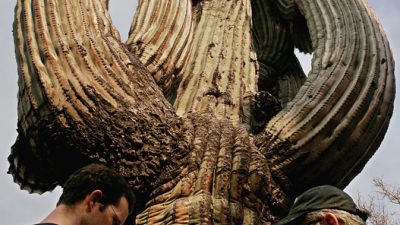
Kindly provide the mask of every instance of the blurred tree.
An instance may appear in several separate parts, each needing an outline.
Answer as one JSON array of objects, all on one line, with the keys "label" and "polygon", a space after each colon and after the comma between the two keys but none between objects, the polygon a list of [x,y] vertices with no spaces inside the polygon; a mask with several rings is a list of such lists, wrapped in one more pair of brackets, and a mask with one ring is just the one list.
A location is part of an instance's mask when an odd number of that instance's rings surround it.
[{"label": "blurred tree", "polygon": [[368,225],[400,225],[400,214],[395,212],[388,209],[388,204],[394,204],[398,206],[397,208],[400,210],[400,187],[388,184],[383,181],[382,178],[374,178],[373,181],[374,185],[379,189],[374,195],[369,196],[368,200],[363,199],[362,195],[358,195],[358,199],[357,201],[359,206],[366,209],[371,213],[369,218],[367,222]]}]

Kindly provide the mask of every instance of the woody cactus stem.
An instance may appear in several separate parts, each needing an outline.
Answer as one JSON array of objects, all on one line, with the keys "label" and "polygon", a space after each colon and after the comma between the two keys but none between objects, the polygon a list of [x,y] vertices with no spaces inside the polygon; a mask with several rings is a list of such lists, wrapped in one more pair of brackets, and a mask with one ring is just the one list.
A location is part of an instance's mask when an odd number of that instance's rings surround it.
[{"label": "woody cactus stem", "polygon": [[292,191],[299,192],[310,186],[323,183],[331,183],[344,188],[363,167],[379,146],[387,129],[392,112],[395,93],[393,60],[387,39],[377,19],[365,1],[361,0],[354,1],[340,0],[297,0],[295,1],[277,1],[278,7],[283,15],[294,15],[296,6],[305,17],[311,37],[313,53],[312,68],[307,81],[301,88],[293,100],[276,116],[267,125],[260,145],[265,152],[267,158],[271,160],[273,173]]},{"label": "woody cactus stem", "polygon": [[198,3],[197,7],[201,7],[201,13],[195,27],[193,45],[190,55],[181,74],[182,80],[178,89],[176,100],[174,106],[178,115],[182,115],[191,111],[201,111],[207,109],[211,110],[218,118],[227,118],[235,123],[246,122],[250,116],[246,111],[250,111],[249,99],[256,94],[257,90],[256,56],[251,46],[251,37],[250,33],[251,23],[251,1],[247,0],[241,1],[222,1],[214,0]]},{"label": "woody cactus stem", "polygon": [[[105,162],[117,169],[127,177],[132,175],[138,179],[150,176],[159,169],[160,160],[169,158],[161,152],[171,147],[176,141],[174,130],[178,124],[172,108],[148,72],[136,58],[132,57],[120,40],[119,34],[113,26],[104,1],[54,1],[19,0],[17,3],[14,30],[17,62],[20,76],[19,81],[18,126],[19,136],[9,159],[11,163],[10,171],[21,187],[40,192],[48,190],[61,183],[69,173],[89,160]],[[140,155],[135,151],[143,148],[148,151],[146,155]]]},{"label": "woody cactus stem", "polygon": [[189,1],[178,1],[166,0],[164,1],[139,1],[138,11],[133,22],[128,43],[133,53],[139,52],[140,60],[152,71],[160,86],[164,87],[164,92],[167,98],[173,103],[177,114],[181,116],[189,112],[208,110],[219,118],[227,118],[236,123],[250,121],[250,99],[256,95],[257,89],[256,57],[251,45],[251,7],[250,0],[240,1],[200,1],[193,3]]},{"label": "woody cactus stem", "polygon": [[[136,224],[170,223],[175,224],[269,224],[283,215],[296,194],[312,186],[324,183],[344,187],[362,168],[378,147],[386,131],[392,112],[395,91],[393,61],[387,40],[376,18],[364,0],[206,0],[168,0],[140,1],[127,44],[122,43],[107,11],[107,0],[80,0],[72,1],[44,0],[18,0],[15,13],[14,34],[19,74],[18,137],[9,157],[11,173],[22,188],[41,193],[61,184],[74,169],[93,161],[106,164],[125,176],[138,195]],[[312,70],[306,78],[293,52],[294,47],[313,53]]]},{"label": "woody cactus stem", "polygon": [[172,0],[163,0],[155,1],[139,0],[137,10],[129,34],[127,44],[131,52],[138,57],[140,61],[144,64],[155,79],[158,85],[162,88],[166,98],[171,100],[175,94],[179,79],[177,75],[181,70],[188,57],[192,45],[194,22],[193,24],[192,0],[182,0],[178,1]]}]

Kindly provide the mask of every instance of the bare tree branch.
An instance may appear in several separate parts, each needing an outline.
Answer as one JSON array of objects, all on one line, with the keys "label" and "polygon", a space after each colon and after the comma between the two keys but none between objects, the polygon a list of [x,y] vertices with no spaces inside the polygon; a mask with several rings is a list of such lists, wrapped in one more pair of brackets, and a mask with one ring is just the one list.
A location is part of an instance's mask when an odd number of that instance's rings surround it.
[{"label": "bare tree branch", "polygon": [[400,187],[396,187],[391,185],[389,185],[383,182],[382,178],[374,178],[373,181],[374,185],[380,189],[379,194],[380,192],[383,196],[388,198],[390,202],[394,203],[395,204],[400,205]]},{"label": "bare tree branch", "polygon": [[388,209],[387,201],[385,201],[386,198],[392,203],[400,206],[400,187],[393,186],[386,183],[380,178],[373,178],[373,184],[380,190],[373,195],[368,196],[368,200],[364,199],[358,192],[357,199],[357,203],[360,207],[365,209],[370,212],[370,216],[367,222],[368,225],[400,225],[400,218],[399,213],[397,213]]}]

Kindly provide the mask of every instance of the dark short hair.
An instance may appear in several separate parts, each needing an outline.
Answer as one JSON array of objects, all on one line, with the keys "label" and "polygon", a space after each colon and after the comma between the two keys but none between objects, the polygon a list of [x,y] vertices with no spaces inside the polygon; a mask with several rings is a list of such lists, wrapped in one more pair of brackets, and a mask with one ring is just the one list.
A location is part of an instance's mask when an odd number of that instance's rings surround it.
[{"label": "dark short hair", "polygon": [[101,190],[104,196],[98,201],[105,205],[116,204],[121,197],[125,197],[127,200],[129,208],[129,212],[132,213],[135,201],[135,197],[130,187],[124,178],[113,170],[103,165],[97,164],[91,164],[74,172],[63,185],[63,192],[57,204],[73,205],[83,200],[89,194],[95,190]]}]

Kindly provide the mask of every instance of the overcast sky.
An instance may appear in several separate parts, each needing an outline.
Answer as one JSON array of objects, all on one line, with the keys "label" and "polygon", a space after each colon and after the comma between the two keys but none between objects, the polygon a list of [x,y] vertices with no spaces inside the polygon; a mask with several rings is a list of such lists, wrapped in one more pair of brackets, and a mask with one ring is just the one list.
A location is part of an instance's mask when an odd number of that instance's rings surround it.
[{"label": "overcast sky", "polygon": [[[0,0],[0,71],[1,75],[0,86],[0,180],[0,223],[10,225],[21,225],[37,223],[54,208],[61,191],[59,187],[51,193],[46,193],[42,195],[32,194],[19,190],[18,185],[14,184],[10,175],[6,174],[8,166],[7,157],[10,151],[10,146],[14,143],[16,136],[17,110],[17,73],[12,35],[12,25],[15,1],[9,0]],[[388,132],[378,151],[362,171],[345,190],[354,197],[359,193],[366,197],[376,191],[372,184],[372,177],[381,177],[385,181],[394,185],[400,185],[399,169],[400,165],[400,155],[399,151],[400,145],[400,123],[399,92],[397,92],[395,108]],[[395,38],[400,38],[400,0],[369,0],[378,16],[388,36],[395,59],[399,63],[400,41]],[[137,3],[133,0],[115,0],[111,2],[110,8],[114,23],[120,30],[122,37],[126,40],[132,15]],[[389,209],[400,213],[400,207],[393,207]],[[306,58],[303,63],[309,68],[309,62]],[[397,87],[400,88],[399,76],[397,76]],[[396,76],[400,67],[396,66]]]}]

